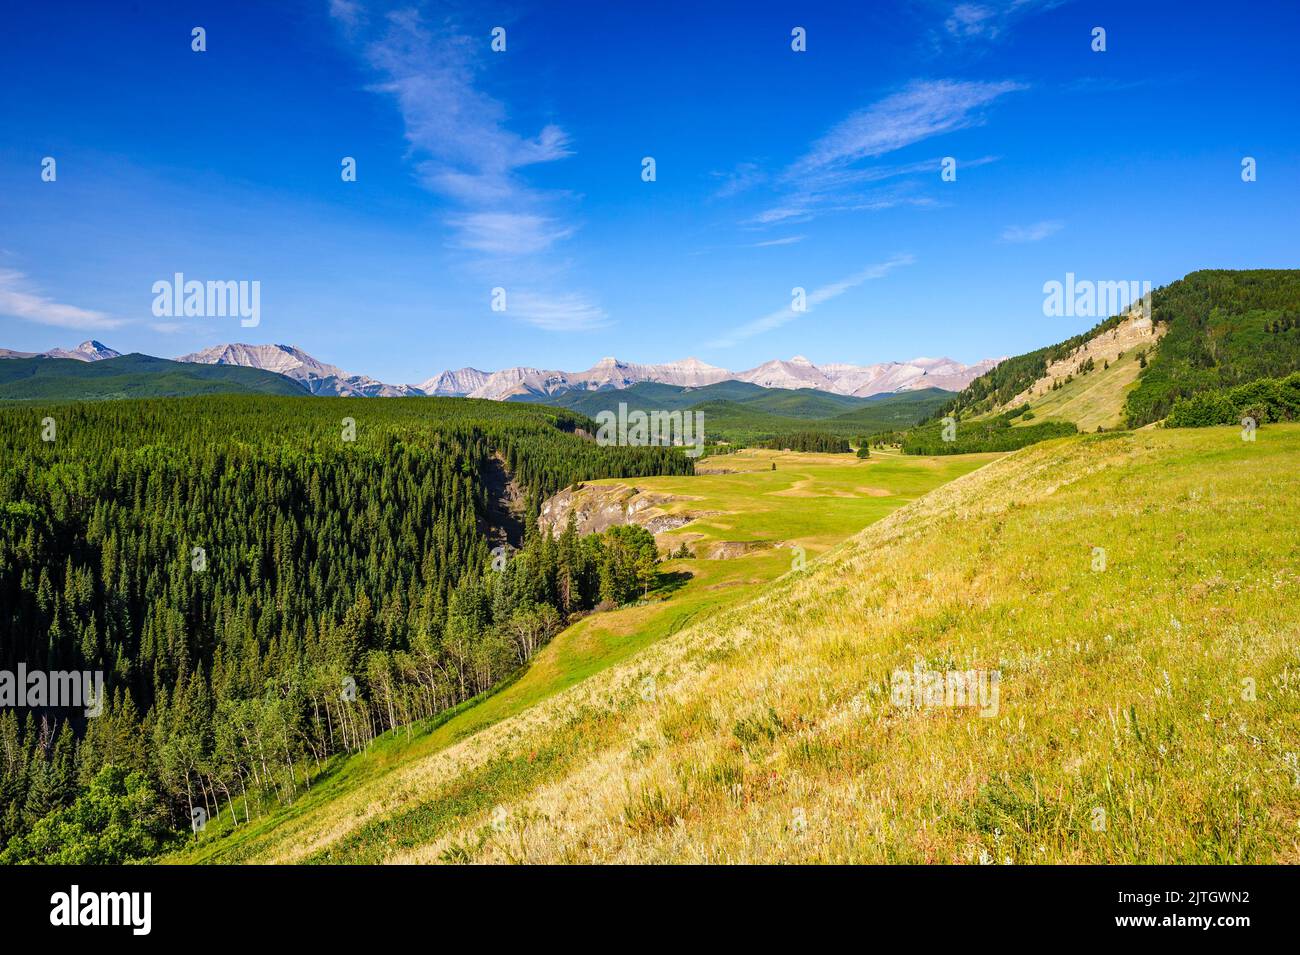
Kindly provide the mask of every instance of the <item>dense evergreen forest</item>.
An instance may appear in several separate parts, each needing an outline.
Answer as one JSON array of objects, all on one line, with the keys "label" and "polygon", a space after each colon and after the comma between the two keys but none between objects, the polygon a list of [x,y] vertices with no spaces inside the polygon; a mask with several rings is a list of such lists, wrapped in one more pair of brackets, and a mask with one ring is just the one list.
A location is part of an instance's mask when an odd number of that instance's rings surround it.
[{"label": "dense evergreen forest", "polygon": [[821,453],[848,453],[850,449],[849,442],[846,438],[820,431],[809,430],[775,436],[760,444],[759,447],[780,450],[787,450],[804,453],[812,452]]},{"label": "dense evergreen forest", "polygon": [[[535,515],[544,497],[578,480],[691,472],[693,465],[678,449],[600,447],[578,432],[595,430],[585,416],[561,409],[457,399],[331,399],[228,396],[1,407],[0,419],[0,670],[103,671],[107,686],[101,714],[87,718],[81,710],[6,708],[0,719],[0,861],[114,862],[157,852],[199,813],[248,822],[266,799],[291,800],[330,755],[364,746],[377,734],[432,716],[493,687],[528,660],[574,614],[639,598],[654,579],[654,537],[634,527],[580,539],[572,526],[556,539],[538,532]],[[491,552],[485,536],[489,493],[481,476],[490,457],[499,456],[523,490],[527,533],[521,550]]]}]

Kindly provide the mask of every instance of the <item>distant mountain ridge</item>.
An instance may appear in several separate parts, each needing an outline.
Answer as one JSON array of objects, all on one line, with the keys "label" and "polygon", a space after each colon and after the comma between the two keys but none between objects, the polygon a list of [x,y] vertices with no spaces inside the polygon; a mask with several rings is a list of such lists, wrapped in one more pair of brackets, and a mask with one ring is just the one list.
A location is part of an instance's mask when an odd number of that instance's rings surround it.
[{"label": "distant mountain ridge", "polygon": [[95,340],[87,340],[71,350],[56,348],[41,353],[20,352],[0,348],[0,359],[59,358],[91,362],[112,358],[121,357],[121,353],[106,346]]},{"label": "distant mountain ridge", "polygon": [[312,395],[351,397],[403,397],[424,395],[424,391],[414,386],[386,384],[368,376],[349,374],[336,366],[321,362],[299,348],[287,345],[254,345],[232,343],[215,346],[176,358],[178,362],[201,364],[234,365],[274,372],[298,382]]},{"label": "distant mountain ridge", "polygon": [[[948,358],[917,358],[907,362],[886,362],[869,365],[830,363],[818,366],[803,356],[769,361],[738,373],[693,358],[658,364],[632,363],[608,356],[582,372],[519,366],[489,372],[470,367],[444,371],[418,384],[389,384],[321,361],[299,348],[284,344],[223,343],[175,358],[182,363],[246,367],[271,372],[292,380],[312,395],[356,397],[452,396],[500,400],[544,400],[572,392],[618,391],[645,382],[695,389],[727,381],[746,382],[766,389],[807,390],[860,398],[919,389],[961,390],[998,364],[1001,359],[987,359],[968,366]],[[86,362],[118,357],[120,353],[92,339],[71,350],[57,348],[43,353],[23,353],[0,348],[0,358],[71,358]]]},{"label": "distant mountain ridge", "polygon": [[968,365],[946,358],[917,358],[907,362],[885,362],[867,366],[839,363],[818,366],[801,355],[788,360],[774,360],[745,371],[735,372],[691,358],[663,364],[634,364],[607,357],[586,371],[574,372],[517,367],[491,372],[468,368],[444,372],[419,386],[428,394],[485,398],[494,400],[544,398],[571,391],[621,390],[644,381],[688,387],[701,387],[731,380],[746,382],[766,388],[789,389],[809,388],[829,393],[857,397],[927,388],[958,391],[997,365],[1000,359],[987,359]]},{"label": "distant mountain ridge", "polygon": [[466,395],[482,386],[488,378],[488,373],[469,367],[454,371],[445,371],[421,383],[418,387],[427,395],[442,396]]}]

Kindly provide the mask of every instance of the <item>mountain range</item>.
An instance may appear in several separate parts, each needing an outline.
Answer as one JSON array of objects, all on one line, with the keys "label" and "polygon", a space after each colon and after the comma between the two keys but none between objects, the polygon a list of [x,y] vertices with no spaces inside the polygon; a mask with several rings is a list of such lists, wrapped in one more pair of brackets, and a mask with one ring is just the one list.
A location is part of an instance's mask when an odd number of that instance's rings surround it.
[{"label": "mountain range", "polygon": [[731,380],[777,389],[813,389],[827,393],[860,397],[925,388],[959,391],[999,362],[990,358],[968,366],[947,358],[917,358],[907,362],[886,362],[863,366],[843,363],[817,365],[801,355],[787,360],[771,360],[749,370],[734,372],[693,358],[662,364],[637,364],[606,357],[585,371],[571,372],[518,366],[490,373],[470,367],[441,373],[417,386],[424,394],[510,400],[529,400],[571,391],[597,391],[626,388],[636,383],[651,382],[688,387],[700,387]]},{"label": "mountain range", "polygon": [[988,359],[969,365],[946,358],[917,358],[907,362],[886,362],[869,365],[838,363],[817,365],[801,355],[787,360],[771,360],[749,370],[734,372],[693,358],[661,364],[637,364],[606,357],[585,371],[572,372],[513,366],[493,373],[470,367],[440,373],[417,386],[424,394],[508,400],[522,400],[552,396],[565,392],[622,389],[644,381],[686,387],[701,387],[725,381],[739,381],[776,389],[813,389],[829,393],[857,397],[927,388],[958,391],[999,363],[1000,359]]},{"label": "mountain range", "polygon": [[[571,392],[621,390],[646,381],[692,389],[729,381],[747,382],[768,389],[810,389],[831,394],[860,397],[922,389],[962,390],[973,380],[997,365],[1000,359],[988,359],[969,365],[946,358],[917,358],[910,361],[857,365],[845,363],[815,364],[803,356],[769,361],[749,370],[734,372],[693,358],[661,364],[638,364],[607,357],[584,371],[567,371],[520,366],[490,372],[468,367],[443,372],[417,385],[387,384],[367,375],[351,374],[334,365],[322,362],[297,347],[282,344],[258,345],[229,342],[178,357],[176,362],[254,368],[287,377],[312,395],[358,397],[452,396],[502,400],[540,400]],[[72,350],[54,349],[39,354],[0,349],[0,358],[70,358],[88,362],[118,357],[120,353],[92,339]]]},{"label": "mountain range", "polygon": [[312,395],[351,397],[407,397],[424,395],[422,389],[408,385],[390,385],[364,375],[349,374],[336,366],[321,362],[300,349],[286,345],[253,345],[235,343],[215,346],[176,358],[178,362],[249,367],[274,372],[296,381]]},{"label": "mountain range", "polygon": [[0,348],[0,359],[57,358],[91,362],[111,358],[120,357],[121,353],[106,346],[96,340],[88,340],[71,350],[57,348],[38,353],[14,351],[10,349]]}]

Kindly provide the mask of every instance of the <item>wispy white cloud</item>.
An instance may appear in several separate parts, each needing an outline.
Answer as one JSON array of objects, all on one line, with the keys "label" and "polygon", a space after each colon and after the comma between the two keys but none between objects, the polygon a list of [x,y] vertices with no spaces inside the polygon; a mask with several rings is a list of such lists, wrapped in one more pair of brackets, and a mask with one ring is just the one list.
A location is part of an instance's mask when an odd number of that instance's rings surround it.
[{"label": "wispy white cloud", "polygon": [[810,197],[794,197],[792,201],[787,201],[759,212],[748,221],[753,224],[760,225],[771,225],[786,222],[801,222],[809,219],[813,210],[813,203]]},{"label": "wispy white cloud", "polygon": [[531,292],[517,292],[507,299],[507,314],[521,321],[547,331],[570,332],[585,331],[609,325],[607,313],[580,293],[567,293],[555,296]]},{"label": "wispy white cloud", "polygon": [[746,222],[751,225],[760,227],[781,224],[791,224],[808,222],[820,214],[840,212],[871,212],[905,206],[924,207],[937,205],[936,199],[919,193],[910,185],[890,189],[865,192],[838,192],[831,190],[804,193],[790,197],[783,203],[761,211]]},{"label": "wispy white cloud", "polygon": [[57,302],[32,289],[23,273],[10,269],[0,269],[0,314],[47,325],[73,329],[99,330],[116,328],[124,324],[123,320],[113,318],[103,312]]},{"label": "wispy white cloud", "polygon": [[995,9],[989,6],[976,3],[958,3],[951,11],[944,24],[948,33],[954,37],[996,36],[1000,31],[1000,20]]},{"label": "wispy white cloud", "polygon": [[806,154],[793,164],[786,177],[796,179],[847,166],[862,159],[877,157],[935,136],[981,124],[984,120],[979,110],[1007,93],[1025,89],[1023,84],[1010,81],[993,82],[938,80],[916,82],[851,115],[814,142]]},{"label": "wispy white cloud", "polygon": [[[460,35],[447,20],[429,26],[417,10],[404,8],[373,15],[357,0],[331,0],[331,12],[380,78],[372,89],[390,95],[397,106],[420,184],[463,209],[446,220],[458,232],[457,245],[504,256],[536,254],[574,231],[550,220],[555,215],[546,208],[558,196],[532,188],[520,175],[521,169],[571,156],[569,136],[556,124],[546,124],[532,137],[508,129],[505,105],[479,88],[477,80],[484,61],[487,40]],[[512,218],[524,231],[518,243],[510,244],[502,228]]]},{"label": "wispy white cloud", "polygon": [[450,230],[449,245],[475,254],[470,270],[511,289],[507,312],[517,320],[551,332],[597,328],[609,322],[600,306],[578,293],[554,294],[520,288],[522,283],[538,288],[559,285],[566,265],[547,254],[577,231],[565,208],[568,192],[535,188],[524,176],[527,168],[560,160],[572,154],[571,139],[561,126],[548,122],[531,135],[512,128],[505,105],[482,88],[481,72],[491,56],[486,35],[467,36],[457,30],[454,18],[433,8],[426,18],[412,2],[397,6],[383,0],[330,0],[330,11],[346,37],[379,78],[371,89],[391,97],[402,119],[411,162],[420,185],[447,203],[444,221]]},{"label": "wispy white cloud", "polygon": [[912,264],[915,260],[914,256],[905,253],[894,256],[885,261],[871,265],[841,280],[821,287],[806,295],[806,309],[798,312],[790,305],[765,315],[754,321],[732,329],[723,336],[709,343],[709,347],[730,347],[757,335],[780,327],[812,311],[817,307],[868,281],[883,278],[897,268]]},{"label": "wispy white cloud", "polygon": [[[1028,88],[1011,80],[988,82],[948,80],[918,80],[845,118],[813,142],[806,151],[777,177],[781,195],[775,202],[746,221],[755,227],[808,221],[821,213],[853,211],[875,211],[902,206],[924,207],[937,204],[934,198],[918,193],[917,185],[928,175],[937,183],[942,157],[901,163],[878,162],[883,156],[935,137],[985,123],[984,109],[1007,94]],[[994,156],[959,162],[962,169],[994,161]],[[887,188],[875,188],[891,180],[898,180]]]},{"label": "wispy white cloud", "polygon": [[1018,243],[1035,242],[1040,241],[1058,232],[1063,228],[1064,224],[1059,221],[1052,220],[1038,222],[1028,225],[1014,225],[1006,227],[1001,234],[1001,239],[1006,242]]},{"label": "wispy white cloud", "polygon": [[329,0],[329,9],[330,15],[342,24],[346,29],[354,29],[361,25],[364,20],[364,10],[356,0]]},{"label": "wispy white cloud", "polygon": [[899,165],[880,165],[863,168],[827,168],[803,176],[792,191],[777,204],[758,213],[749,220],[751,224],[766,225],[787,221],[806,221],[818,212],[877,210],[903,204],[929,204],[929,202],[906,198],[905,189],[896,188],[883,191],[864,192],[860,190],[891,179],[937,173],[940,168],[940,158]]},{"label": "wispy white cloud", "polygon": [[977,41],[995,41],[1003,37],[1019,19],[1025,16],[1050,10],[1069,2],[1069,0],[963,0],[945,8],[947,12],[943,15],[942,30],[936,31],[935,41],[961,44]]},{"label": "wispy white cloud", "polygon": [[448,220],[459,232],[458,242],[462,247],[500,256],[528,255],[543,252],[554,243],[570,235],[574,230],[549,217],[527,213],[495,212],[476,212],[452,217]]},{"label": "wispy white cloud", "polygon": [[758,248],[789,245],[803,241],[807,236],[802,234],[752,243],[751,247]]},{"label": "wispy white cloud", "polygon": [[715,172],[711,174],[715,179],[720,179],[722,183],[712,196],[715,200],[727,199],[746,191],[762,183],[767,179],[767,174],[754,162],[741,162],[730,172]]}]

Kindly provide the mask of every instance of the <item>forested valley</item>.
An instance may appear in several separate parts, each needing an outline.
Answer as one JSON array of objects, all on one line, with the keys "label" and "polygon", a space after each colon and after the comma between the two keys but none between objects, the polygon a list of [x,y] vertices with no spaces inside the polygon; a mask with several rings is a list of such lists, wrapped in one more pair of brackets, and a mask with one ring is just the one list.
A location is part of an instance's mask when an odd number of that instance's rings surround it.
[{"label": "forested valley", "polygon": [[[91,403],[11,405],[0,411],[0,670],[103,671],[106,691],[94,717],[71,708],[4,708],[0,722],[0,862],[114,863],[156,854],[188,835],[193,820],[225,815],[234,825],[250,822],[266,802],[294,800],[332,755],[364,747],[378,734],[430,718],[491,689],[519,668],[576,614],[637,599],[653,584],[657,556],[652,535],[631,526],[579,538],[573,526],[554,538],[537,530],[536,514],[545,497],[575,482],[599,478],[691,473],[693,464],[679,449],[599,447],[589,437],[595,424],[564,409],[460,399],[312,399],[232,396]],[[525,538],[519,551],[490,550],[485,533],[490,501],[481,474],[497,454],[523,490]]]}]

